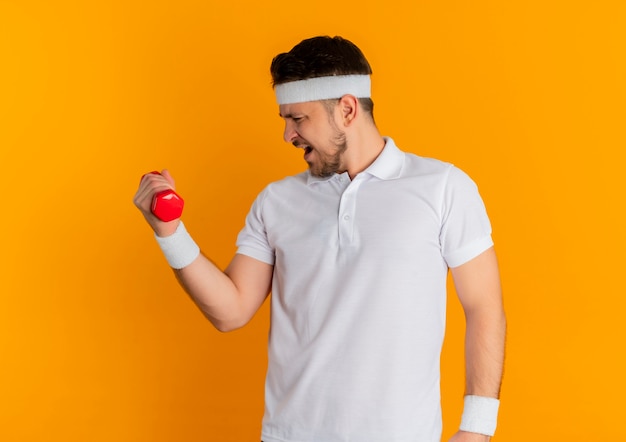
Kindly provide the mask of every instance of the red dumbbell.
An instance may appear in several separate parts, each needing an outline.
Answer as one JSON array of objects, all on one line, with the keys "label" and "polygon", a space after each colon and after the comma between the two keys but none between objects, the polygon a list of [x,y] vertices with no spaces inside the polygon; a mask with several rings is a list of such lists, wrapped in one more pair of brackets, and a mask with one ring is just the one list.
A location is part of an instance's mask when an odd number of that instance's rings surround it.
[{"label": "red dumbbell", "polygon": [[[154,194],[151,207],[151,212],[162,221],[168,222],[181,217],[184,205],[184,201],[173,189],[168,189]],[[160,175],[158,171],[154,171],[149,173]]]}]

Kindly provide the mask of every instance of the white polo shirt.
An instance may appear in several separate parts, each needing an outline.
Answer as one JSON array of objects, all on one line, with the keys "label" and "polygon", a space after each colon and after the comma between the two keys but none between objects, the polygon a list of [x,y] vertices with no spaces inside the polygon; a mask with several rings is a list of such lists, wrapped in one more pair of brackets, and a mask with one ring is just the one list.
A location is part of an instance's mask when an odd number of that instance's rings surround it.
[{"label": "white polo shirt", "polygon": [[440,442],[441,428],[439,361],[445,326],[447,268],[463,264],[492,246],[490,223],[475,183],[454,165],[401,152],[388,137],[384,149],[374,163],[351,181],[347,173],[325,178],[312,177],[308,171],[268,185],[256,199],[237,240],[238,252],[274,265],[271,305],[271,327],[262,438],[263,442]]}]

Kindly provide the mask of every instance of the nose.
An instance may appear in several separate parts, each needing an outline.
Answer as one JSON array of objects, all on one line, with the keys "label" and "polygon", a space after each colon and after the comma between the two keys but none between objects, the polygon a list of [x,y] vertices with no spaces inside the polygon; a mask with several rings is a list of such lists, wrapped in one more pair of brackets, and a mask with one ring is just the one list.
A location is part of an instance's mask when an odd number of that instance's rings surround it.
[{"label": "nose", "polygon": [[294,127],[294,124],[288,120],[285,123],[285,127],[283,136],[284,140],[288,143],[292,143],[298,136],[298,135]]}]

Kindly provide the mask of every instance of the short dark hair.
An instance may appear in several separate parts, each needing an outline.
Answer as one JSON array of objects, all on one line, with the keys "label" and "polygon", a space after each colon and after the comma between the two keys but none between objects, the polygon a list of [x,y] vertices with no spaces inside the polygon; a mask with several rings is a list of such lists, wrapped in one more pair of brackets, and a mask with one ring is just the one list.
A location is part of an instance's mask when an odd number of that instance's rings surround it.
[{"label": "short dark hair", "polygon": [[[371,66],[360,49],[350,41],[339,36],[332,37],[326,36],[319,36],[303,40],[288,52],[277,55],[272,61],[270,68],[273,86],[284,83],[318,77],[341,75],[372,75]],[[369,98],[359,98],[361,105],[366,112],[373,116],[373,101]]]}]

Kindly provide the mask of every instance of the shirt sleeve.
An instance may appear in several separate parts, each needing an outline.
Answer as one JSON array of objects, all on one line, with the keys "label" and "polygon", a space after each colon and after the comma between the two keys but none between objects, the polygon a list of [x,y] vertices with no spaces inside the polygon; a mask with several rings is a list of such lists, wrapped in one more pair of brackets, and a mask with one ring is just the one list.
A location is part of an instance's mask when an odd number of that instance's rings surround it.
[{"label": "shirt sleeve", "polygon": [[236,244],[237,246],[237,253],[248,256],[274,266],[275,258],[275,253],[268,240],[263,215],[263,203],[267,194],[267,189],[257,196],[246,218],[245,225],[238,235]]},{"label": "shirt sleeve", "polygon": [[449,170],[447,181],[444,188],[442,206],[442,226],[440,234],[440,242],[443,256],[450,268],[462,265],[480,254],[493,245],[491,225],[483,201],[473,180],[461,170],[453,166]]}]

